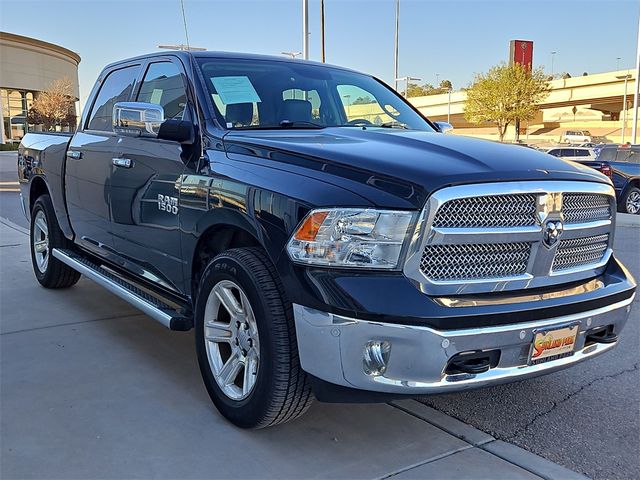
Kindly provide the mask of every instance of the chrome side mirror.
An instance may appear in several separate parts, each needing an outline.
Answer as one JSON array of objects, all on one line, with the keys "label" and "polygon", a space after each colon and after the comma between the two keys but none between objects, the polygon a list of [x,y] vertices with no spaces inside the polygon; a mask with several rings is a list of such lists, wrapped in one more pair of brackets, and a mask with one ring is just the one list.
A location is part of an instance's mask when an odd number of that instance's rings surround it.
[{"label": "chrome side mirror", "polygon": [[164,122],[164,111],[162,107],[155,104],[140,102],[118,102],[114,105],[113,112],[113,130],[117,135],[139,137],[147,137],[156,138],[161,124]]},{"label": "chrome side mirror", "polygon": [[446,134],[447,133],[453,130],[454,127],[449,123],[448,122],[440,121],[438,121],[434,122],[440,133]]}]

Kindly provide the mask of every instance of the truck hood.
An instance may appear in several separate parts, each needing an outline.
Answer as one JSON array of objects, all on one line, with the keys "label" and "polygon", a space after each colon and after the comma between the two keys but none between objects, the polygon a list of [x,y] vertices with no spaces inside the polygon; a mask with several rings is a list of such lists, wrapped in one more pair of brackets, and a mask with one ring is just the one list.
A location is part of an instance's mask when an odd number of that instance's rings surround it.
[{"label": "truck hood", "polygon": [[229,158],[247,159],[246,155],[262,158],[261,163],[267,161],[275,168],[298,171],[302,175],[311,177],[349,189],[377,205],[396,208],[421,207],[432,192],[443,187],[457,184],[505,181],[570,180],[608,182],[606,177],[593,169],[560,159],[532,149],[455,135],[380,128],[343,127],[318,130],[230,131],[223,139]]}]

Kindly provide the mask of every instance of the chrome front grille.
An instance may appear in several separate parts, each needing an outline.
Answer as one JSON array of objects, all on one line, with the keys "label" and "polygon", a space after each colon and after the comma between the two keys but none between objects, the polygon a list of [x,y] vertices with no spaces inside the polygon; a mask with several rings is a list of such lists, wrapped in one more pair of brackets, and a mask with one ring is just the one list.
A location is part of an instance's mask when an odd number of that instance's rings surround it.
[{"label": "chrome front grille", "polygon": [[486,278],[501,278],[525,274],[532,246],[524,241],[516,243],[490,244],[436,245],[429,245],[425,247],[420,266],[421,271],[429,278],[440,281],[463,280]]},{"label": "chrome front grille", "polygon": [[588,222],[602,220],[607,220],[611,218],[612,207],[611,202],[611,198],[605,195],[600,195],[581,193],[565,193],[563,196],[563,204],[562,211],[564,220],[567,224]]},{"label": "chrome front grille", "polygon": [[532,288],[585,279],[601,273],[610,257],[615,206],[615,196],[612,186],[588,182],[536,181],[453,186],[437,191],[429,198],[408,253],[404,268],[405,275],[419,283],[423,292],[431,294],[451,294],[474,293]]},{"label": "chrome front grille", "polygon": [[437,212],[433,222],[433,227],[438,228],[504,227],[536,225],[536,194],[518,194],[516,195],[501,195],[456,199],[446,202]]},{"label": "chrome front grille", "polygon": [[606,234],[592,236],[560,241],[560,243],[555,254],[552,270],[555,272],[593,264],[600,262],[608,249],[610,235]]}]

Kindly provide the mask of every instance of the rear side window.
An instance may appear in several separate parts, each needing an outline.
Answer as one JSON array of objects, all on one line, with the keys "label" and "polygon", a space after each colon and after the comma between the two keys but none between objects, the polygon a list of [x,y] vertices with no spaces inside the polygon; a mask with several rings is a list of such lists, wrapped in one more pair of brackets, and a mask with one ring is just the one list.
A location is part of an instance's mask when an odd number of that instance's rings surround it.
[{"label": "rear side window", "polygon": [[566,149],[566,148],[561,150],[561,156],[564,157],[574,157],[575,155],[575,150],[573,149]]},{"label": "rear side window", "polygon": [[103,81],[90,113],[86,128],[90,130],[107,131],[112,131],[113,127],[112,113],[114,104],[118,102],[129,100],[133,86],[140,67],[136,65],[112,71]]},{"label": "rear side window", "polygon": [[578,157],[587,157],[589,156],[589,152],[586,150],[581,149],[579,150],[575,150],[577,158]]},{"label": "rear side window", "polygon": [[150,64],[145,75],[140,91],[136,101],[156,104],[163,107],[166,119],[182,119],[185,111],[187,101],[186,92],[181,70],[176,64],[169,62],[159,62]]}]

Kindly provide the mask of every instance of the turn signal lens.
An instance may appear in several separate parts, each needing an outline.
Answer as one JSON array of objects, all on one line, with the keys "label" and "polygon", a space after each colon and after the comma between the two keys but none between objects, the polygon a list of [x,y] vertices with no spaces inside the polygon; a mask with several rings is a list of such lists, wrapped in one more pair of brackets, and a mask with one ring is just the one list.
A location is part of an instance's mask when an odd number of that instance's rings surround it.
[{"label": "turn signal lens", "polygon": [[301,241],[314,241],[317,235],[319,230],[327,216],[329,212],[327,211],[317,211],[310,214],[296,232],[294,236],[295,239]]}]

